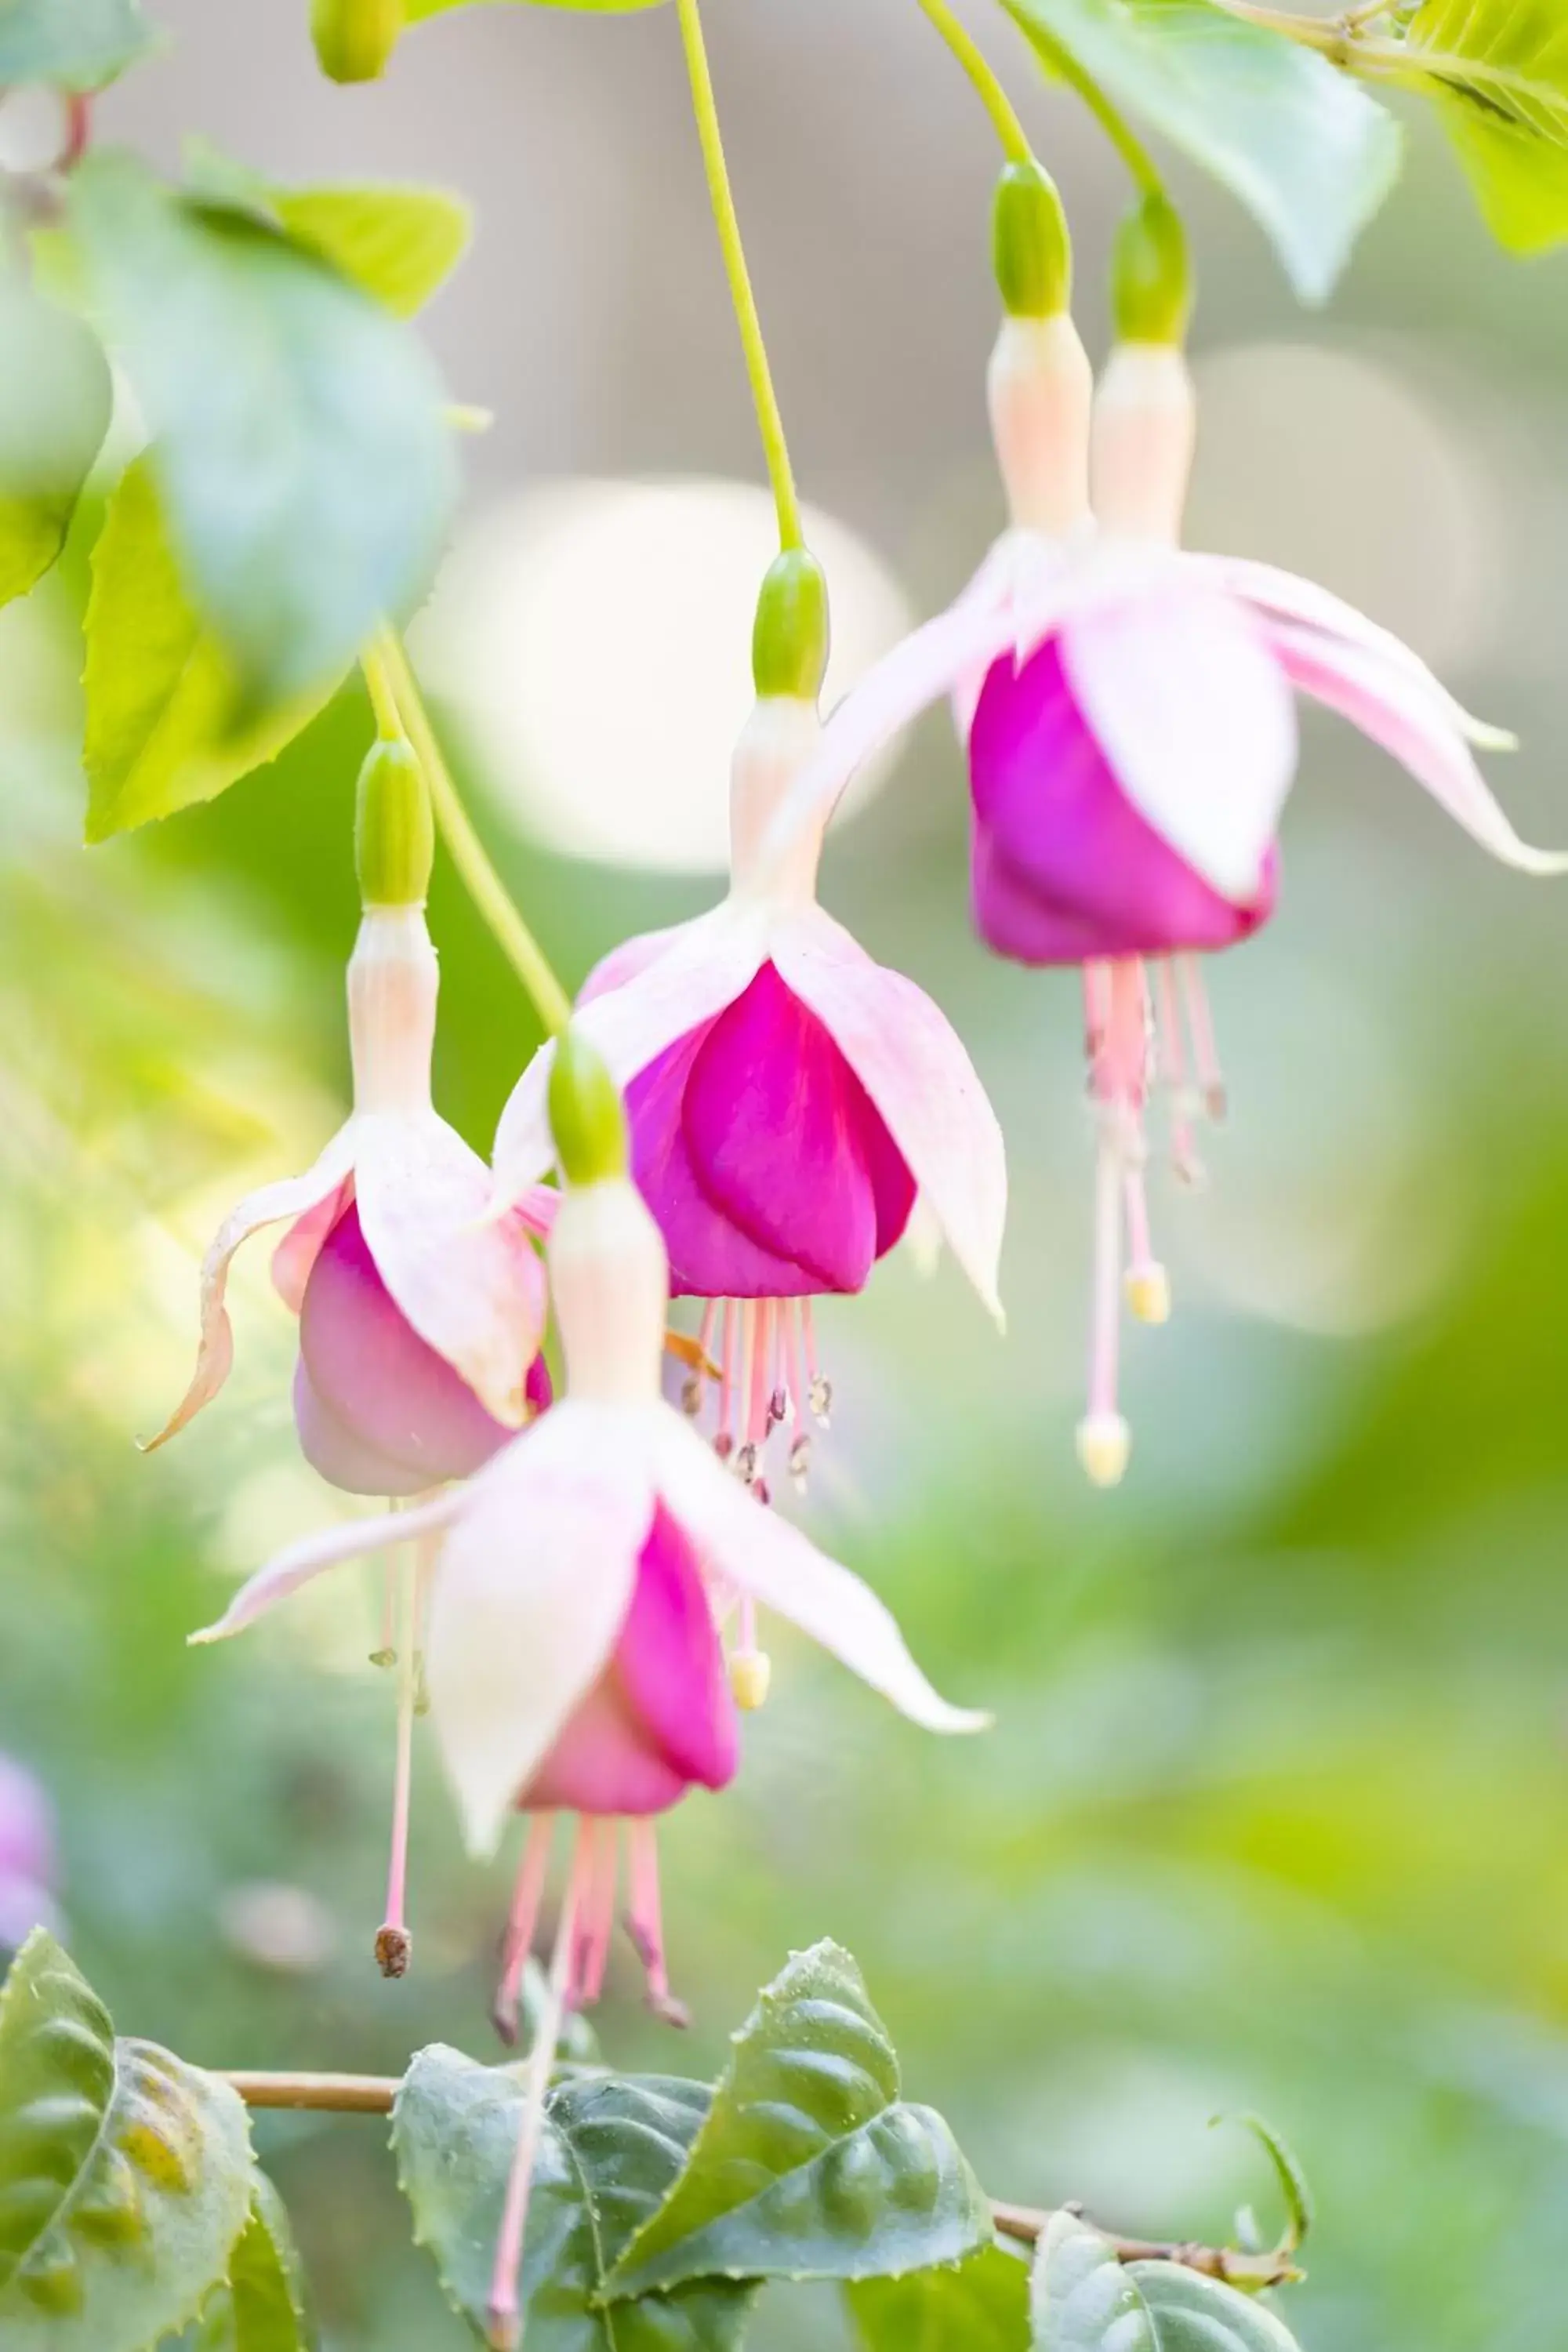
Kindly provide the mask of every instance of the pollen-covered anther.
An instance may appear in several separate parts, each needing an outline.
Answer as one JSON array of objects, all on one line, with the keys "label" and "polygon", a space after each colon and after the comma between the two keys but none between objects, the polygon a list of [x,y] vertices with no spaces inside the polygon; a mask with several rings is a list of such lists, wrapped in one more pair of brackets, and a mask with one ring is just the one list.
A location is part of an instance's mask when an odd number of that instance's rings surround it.
[{"label": "pollen-covered anther", "polygon": [[755,1647],[734,1650],[728,1660],[728,1673],[731,1694],[738,1707],[746,1712],[758,1712],[766,1703],[771,1687],[772,1660],[766,1652]]},{"label": "pollen-covered anther", "polygon": [[774,1388],[769,1402],[768,1417],[771,1426],[779,1426],[785,1421],[788,1412],[789,1401],[786,1390],[782,1385]]},{"label": "pollen-covered anther", "polygon": [[826,1379],[819,1376],[811,1381],[808,1401],[812,1416],[822,1429],[829,1428],[833,1396],[831,1383]]},{"label": "pollen-covered anther", "polygon": [[1123,1283],[1125,1299],[1129,1309],[1140,1321],[1152,1326],[1162,1326],[1169,1320],[1172,1305],[1171,1286],[1165,1267],[1153,1259],[1130,1265],[1126,1271]]},{"label": "pollen-covered anther", "polygon": [[384,1978],[392,1980],[403,1979],[408,1971],[412,1951],[412,1940],[406,1929],[399,1926],[384,1925],[377,1933],[374,1948],[376,1962]]},{"label": "pollen-covered anther", "polygon": [[397,1664],[397,1654],[395,1649],[388,1647],[381,1647],[369,1654],[369,1662],[374,1667],[384,1670],[393,1668]]},{"label": "pollen-covered anther", "polygon": [[759,1448],[754,1442],[749,1441],[741,1446],[735,1457],[735,1472],[749,1487],[753,1484],[757,1475],[759,1465]]},{"label": "pollen-covered anther", "polygon": [[689,1418],[697,1418],[700,1412],[703,1401],[703,1391],[701,1380],[697,1374],[688,1375],[681,1387],[680,1397],[681,1411]]},{"label": "pollen-covered anther", "polygon": [[797,1492],[805,1493],[808,1481],[811,1454],[811,1439],[803,1435],[796,1439],[791,1449],[788,1466],[791,1478]]},{"label": "pollen-covered anther", "polygon": [[1126,1471],[1131,1451],[1131,1431],[1125,1419],[1117,1412],[1096,1412],[1088,1415],[1079,1423],[1075,1441],[1080,1464],[1089,1481],[1100,1488],[1110,1488],[1120,1484]]}]

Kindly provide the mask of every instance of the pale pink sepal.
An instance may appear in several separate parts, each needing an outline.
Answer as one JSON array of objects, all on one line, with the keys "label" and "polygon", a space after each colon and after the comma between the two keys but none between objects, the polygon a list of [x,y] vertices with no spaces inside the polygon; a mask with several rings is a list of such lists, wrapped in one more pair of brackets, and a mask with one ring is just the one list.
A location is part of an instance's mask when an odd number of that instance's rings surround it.
[{"label": "pale pink sepal", "polygon": [[526,1377],[542,1338],[546,1311],[544,1267],[520,1215],[487,1219],[492,1182],[485,1163],[442,1118],[432,1112],[419,1116],[368,1115],[359,1120],[354,1192],[365,1243],[389,1294],[416,1333],[457,1370],[497,1421],[515,1429],[527,1418]]},{"label": "pale pink sepal", "polygon": [[1274,654],[1298,688],[1342,716],[1402,764],[1458,824],[1493,856],[1516,869],[1540,877],[1568,872],[1568,853],[1542,851],[1521,841],[1489,790],[1457,726],[1405,667],[1363,647],[1329,639],[1315,632],[1277,624],[1270,634]]},{"label": "pale pink sepal", "polygon": [[986,1307],[1002,1321],[997,1282],[1007,1202],[1005,1148],[999,1122],[966,1050],[939,1009],[910,979],[878,965],[842,927],[818,908],[779,922],[769,943],[772,959],[785,984],[823,1023],[872,1101],[914,1178],[919,1194]]},{"label": "pale pink sepal", "polygon": [[347,1179],[291,1226],[275,1250],[270,1266],[274,1286],[284,1305],[296,1316],[300,1313],[311,1270],[330,1232],[352,1198],[352,1179]]},{"label": "pale pink sepal", "polygon": [[[767,956],[767,909],[760,904],[728,900],[671,934],[671,944],[626,983],[597,995],[574,1014],[574,1027],[598,1048],[618,1085],[625,1086],[670,1045],[712,1018],[742,994]],[[502,1113],[495,1143],[493,1213],[517,1202],[555,1163],[548,1114],[548,1086],[555,1046],[548,1040],[526,1067]]]},{"label": "pale pink sepal", "polygon": [[536,1430],[510,1447],[471,1487],[467,1507],[444,1546],[431,1603],[426,1666],[433,1719],[472,1854],[493,1853],[512,1805],[578,1702],[610,1658],[633,1597],[639,1553],[653,1520],[654,1491],[646,1468],[635,1456],[647,1415],[566,1399],[543,1417]]},{"label": "pale pink sepal", "polygon": [[317,1576],[349,1560],[447,1528],[465,1507],[471,1490],[457,1485],[429,1501],[402,1511],[363,1517],[302,1539],[283,1550],[239,1589],[220,1621],[187,1637],[191,1645],[205,1645],[237,1635]]},{"label": "pale pink sepal", "polygon": [[599,996],[618,989],[636,978],[679,942],[689,926],[679,923],[626,940],[606,953],[591,971],[577,994],[576,1003],[579,1010]]},{"label": "pale pink sepal", "polygon": [[1254,560],[1196,551],[1180,555],[1183,570],[1249,604],[1265,615],[1293,622],[1346,641],[1406,672],[1440,705],[1461,733],[1479,749],[1516,749],[1515,736],[1479,719],[1463,708],[1415,650],[1395,635],[1329,590],[1299,576]]},{"label": "pale pink sepal", "polygon": [[[1005,614],[1020,610],[1038,591],[1041,583],[1063,570],[1070,559],[1067,547],[1033,531],[1012,528],[995,541],[952,609]],[[996,656],[991,652],[969,664],[952,681],[951,698],[955,728],[963,743],[967,742],[979,700]],[[1015,644],[1015,655],[1022,660],[1027,649]]]},{"label": "pale pink sepal", "polygon": [[1073,615],[1059,633],[1063,669],[1081,713],[1127,798],[1153,828],[1214,889],[1238,905],[1257,897],[1264,858],[1275,835],[1299,758],[1294,699],[1258,623],[1231,599],[1173,581],[1171,588]]},{"label": "pale pink sepal", "polygon": [[889,1611],[860,1579],[817,1550],[805,1537],[719,1465],[712,1453],[687,1423],[666,1412],[657,1424],[653,1466],[657,1488],[668,1507],[700,1549],[711,1569],[732,1587],[797,1626],[913,1721],[936,1733],[966,1733],[984,1729],[992,1719],[983,1713],[953,1707],[939,1696],[915,1663]]},{"label": "pale pink sepal", "polygon": [[204,1259],[200,1277],[200,1337],[196,1366],[186,1393],[163,1428],[142,1448],[153,1452],[184,1428],[220,1391],[234,1360],[232,1329],[225,1303],[228,1271],[235,1253],[253,1234],[269,1225],[305,1217],[337,1192],[353,1170],[357,1141],[356,1122],[352,1119],[336,1134],[308,1173],[264,1187],[242,1201],[222,1223]]}]

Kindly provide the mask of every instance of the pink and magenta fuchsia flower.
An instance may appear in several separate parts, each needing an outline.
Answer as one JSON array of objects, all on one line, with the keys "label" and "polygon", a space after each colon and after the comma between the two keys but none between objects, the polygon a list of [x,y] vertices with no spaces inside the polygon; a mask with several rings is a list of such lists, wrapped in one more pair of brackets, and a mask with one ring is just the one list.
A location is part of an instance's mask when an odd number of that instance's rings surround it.
[{"label": "pink and magenta fuchsia flower", "polygon": [[293,1402],[301,1448],[314,1467],[342,1492],[395,1497],[417,1495],[479,1468],[551,1397],[540,1347],[546,1316],[546,1276],[533,1238],[547,1232],[556,1196],[535,1192],[502,1220],[486,1219],[492,1181],[484,1162],[435,1111],[430,1096],[438,971],[421,907],[368,908],[347,973],[355,1108],[309,1173],[266,1187],[241,1202],[225,1222],[203,1262],[201,1350],[190,1390],[153,1445],[164,1444],[219,1392],[231,1367],[234,1343],[225,1297],[230,1261],[242,1243],[267,1225],[289,1225],[273,1260],[275,1286],[300,1320]]},{"label": "pink and magenta fuchsia flower", "polygon": [[[629,1859],[628,1927],[656,2011],[671,2019],[653,1823],[691,1788],[722,1789],[738,1769],[736,1717],[724,1668],[717,1619],[739,1597],[764,1604],[810,1634],[920,1725],[942,1733],[979,1729],[987,1718],[948,1706],[921,1675],[884,1604],[775,1514],[760,1510],[660,1392],[668,1262],[658,1228],[628,1177],[619,1104],[613,1146],[584,1162],[563,1151],[570,1183],[548,1245],[550,1277],[566,1368],[566,1396],[472,1479],[398,1518],[363,1521],[294,1546],[245,1587],[206,1640],[235,1634],[323,1570],[412,1533],[433,1547],[426,1664],[431,1716],[474,1853],[489,1853],[514,1808],[530,1816],[496,2007],[509,2034],[542,1901],[558,1814],[575,1814],[578,1825],[556,1933],[546,2016],[534,2043],[524,2125],[507,2203],[492,2297],[493,2341],[517,2338],[519,2264],[540,2118],[563,2011],[596,1999],[605,1972],[625,1839]],[[574,1085],[584,1050],[572,1038],[565,1077]],[[605,1098],[616,1100],[595,1056],[587,1061]]]},{"label": "pink and magenta fuchsia flower", "polygon": [[[792,778],[817,750],[821,725],[813,701],[783,694],[760,699],[739,743],[731,780],[731,887],[724,903],[695,921],[629,941],[598,966],[583,991],[577,1020],[627,1093],[635,1175],[666,1239],[674,1294],[705,1300],[700,1347],[719,1368],[716,1446],[766,1501],[766,1442],[787,1423],[789,1467],[801,1483],[808,1459],[807,1413],[826,1423],[831,1394],[817,1360],[811,1302],[819,1296],[854,1294],[906,1231],[916,1202],[998,1318],[996,1281],[1007,1191],[1001,1130],[967,1054],[941,1013],[911,981],[879,966],[816,902],[822,827],[801,827],[788,856],[763,874],[759,847]],[[545,1046],[525,1073],[501,1119],[495,1156],[499,1199],[514,1202],[542,1174],[553,1157],[545,1107],[552,1049]],[[700,1410],[702,1381],[687,1382],[687,1410]],[[745,1626],[738,1656],[762,1664]]]},{"label": "pink and magenta fuchsia flower", "polygon": [[1152,1254],[1144,1184],[1146,1103],[1157,1080],[1172,1089],[1173,1156],[1180,1172],[1197,1174],[1190,1131],[1195,1111],[1223,1109],[1224,1091],[1196,957],[1247,939],[1273,912],[1279,883],[1278,825],[1299,756],[1293,694],[1300,689],[1344,717],[1398,760],[1482,846],[1524,872],[1562,872],[1565,860],[1521,843],[1481,779],[1470,745],[1510,741],[1469,719],[1411,650],[1326,591],[1261,563],[1180,551],[1176,544],[1194,437],[1192,386],[1179,349],[1127,342],[1113,354],[1096,399],[1078,333],[1065,315],[1007,320],[990,375],[993,421],[1014,524],[955,606],[906,640],[840,707],[764,845],[763,856],[788,857],[797,830],[812,836],[859,763],[931,700],[950,692],[968,753],[972,798],[972,898],[976,928],[996,952],[1031,965],[1079,964],[1083,971],[1091,1091],[1099,1119],[1095,1294],[1088,1412],[1078,1434],[1081,1460],[1098,1484],[1121,1478],[1131,1442],[1116,1402],[1120,1302],[1156,1322],[1169,1311],[1167,1278]]}]

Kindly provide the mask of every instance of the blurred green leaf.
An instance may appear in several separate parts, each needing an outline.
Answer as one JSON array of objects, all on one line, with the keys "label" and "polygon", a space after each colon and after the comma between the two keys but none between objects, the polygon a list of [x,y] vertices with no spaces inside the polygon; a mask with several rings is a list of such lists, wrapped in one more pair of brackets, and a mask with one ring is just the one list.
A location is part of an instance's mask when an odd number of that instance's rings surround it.
[{"label": "blurred green leaf", "polygon": [[224,2270],[245,2221],[252,2180],[247,2121],[235,2093],[151,2043],[116,2041],[107,2012],[54,1939],[40,1929],[17,1958],[0,2000],[0,2337],[9,2352],[142,2352],[197,2307]]},{"label": "blurred green leaf", "polygon": [[0,0],[0,85],[31,82],[50,83],[72,91],[87,93],[103,87],[154,46],[156,37],[137,0]]},{"label": "blurred green leaf", "polygon": [[305,2321],[302,2275],[282,2200],[264,2175],[255,2175],[249,2215],[230,2256],[226,2279],[210,2294],[198,2317],[168,2352],[303,2352],[312,2339]]},{"label": "blurred green leaf", "polygon": [[1053,2214],[1037,2251],[1031,2295],[1034,2352],[1297,2352],[1291,2334],[1267,2306],[1228,2286],[1174,2263],[1145,2260],[1123,2265],[1101,2234],[1072,2213]]},{"label": "blurred green leaf", "polygon": [[61,553],[83,484],[102,446],[112,410],[112,381],[103,350],[87,326],[27,286],[0,276],[0,347],[6,362],[0,379],[0,605],[28,592]]},{"label": "blurred green leaf", "polygon": [[[558,2082],[550,2094],[531,2196],[522,2280],[526,2340],[532,2352],[730,2352],[740,2341],[753,2291],[745,2284],[705,2280],[649,2302],[597,2307],[607,2273],[632,2233],[658,2207],[677,2176],[709,2105],[707,2086],[673,2078],[584,2076]],[[417,2054],[399,2092],[392,2131],[401,2181],[413,2210],[416,2241],[430,2251],[450,2302],[482,2337],[505,2188],[517,2143],[523,2095],[523,2067],[486,2068],[439,2044]]]},{"label": "blurred green leaf", "polygon": [[[1287,2226],[1278,2246],[1280,2252],[1292,2253],[1301,2246],[1312,2227],[1314,2210],[1312,2193],[1300,2162],[1281,2137],[1258,2115],[1247,2115],[1235,2119],[1258,2140],[1273,2165],[1287,2209]],[[1215,2125],[1233,2119],[1216,2116]]]},{"label": "blurred green leaf", "polygon": [[189,591],[233,657],[243,696],[263,709],[339,677],[384,612],[404,613],[429,581],[455,490],[455,463],[439,382],[416,341],[374,301],[249,214],[178,198],[122,152],[90,156],[72,177],[71,216],[93,288],[153,428],[156,468]]},{"label": "blurred green leaf", "polygon": [[1331,292],[1362,229],[1377,211],[1397,176],[1402,146],[1398,127],[1385,111],[1338,75],[1326,60],[1205,0],[1003,0],[1050,72],[1058,71],[1057,44],[1121,106],[1142,117],[1241,200],[1268,234],[1300,299],[1318,303]]},{"label": "blurred green leaf", "polygon": [[942,2117],[901,2101],[899,2061],[851,1957],[829,1941],[792,1958],[732,2042],[733,2053],[679,2181],[620,2257],[610,2281],[612,2294],[637,2294],[707,2275],[851,2278],[891,2275],[957,2260],[992,2238],[990,2206]]},{"label": "blurred green leaf", "polygon": [[468,248],[472,231],[472,215],[462,199],[436,188],[366,184],[293,190],[275,187],[271,197],[283,227],[296,240],[321,256],[398,317],[409,318],[418,311],[455,269]]},{"label": "blurred green leaf", "polygon": [[181,579],[151,464],[145,457],[131,467],[112,495],[91,561],[92,583],[85,620],[85,761],[90,787],[86,836],[94,843],[212,797],[277,754],[323,708],[334,687],[292,698],[258,717],[246,714],[235,668],[223,646],[194,610]]},{"label": "blurred green leaf", "polygon": [[866,2352],[1027,2352],[1029,2338],[1029,2271],[1026,2262],[994,2242],[956,2264],[915,2273],[904,2277],[853,2282],[845,2292],[856,2331]]},{"label": "blurred green leaf", "polygon": [[1542,251],[1568,237],[1568,45],[1559,0],[1425,0],[1409,19],[1403,42],[1372,39],[1346,43],[1345,63],[1372,79],[1396,80],[1429,98],[1470,180],[1488,225],[1502,245],[1521,254]]}]

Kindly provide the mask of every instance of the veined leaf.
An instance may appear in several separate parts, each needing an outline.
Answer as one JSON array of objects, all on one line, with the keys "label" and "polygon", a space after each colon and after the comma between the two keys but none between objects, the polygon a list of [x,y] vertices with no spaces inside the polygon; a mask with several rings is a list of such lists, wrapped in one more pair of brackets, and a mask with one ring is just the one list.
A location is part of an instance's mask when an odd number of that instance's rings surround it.
[{"label": "veined leaf", "polygon": [[97,340],[80,321],[21,281],[0,275],[0,352],[5,355],[0,380],[0,605],[28,591],[58,559],[65,541],[80,492],[107,433],[113,403],[109,364]]},{"label": "veined leaf", "polygon": [[305,2318],[302,2275],[284,2207],[270,2181],[257,2172],[248,2218],[230,2255],[227,2276],[210,2294],[197,2319],[167,2352],[306,2352],[311,2339]]},{"label": "veined leaf", "polygon": [[156,37],[137,0],[0,0],[0,86],[39,81],[76,92],[89,93],[104,87],[154,46]]},{"label": "veined leaf", "polygon": [[1123,2265],[1101,2234],[1078,2217],[1063,2212],[1053,2215],[1037,2251],[1031,2294],[1034,2352],[1299,2352],[1293,2336],[1266,2305],[1198,2272],[1167,2261],[1142,2261]]},{"label": "veined leaf", "polygon": [[1345,61],[1354,71],[1415,89],[1431,100],[1475,190],[1486,223],[1503,245],[1521,253],[1542,252],[1568,237],[1568,21],[1558,0],[1425,0],[1410,18],[1402,42],[1372,37],[1346,43]]},{"label": "veined leaf", "polygon": [[900,2279],[875,2279],[850,2284],[846,2296],[856,2332],[866,2352],[1029,2352],[1029,2267],[1025,2260],[994,2242],[956,2265],[915,2273]]},{"label": "veined leaf", "polygon": [[1051,43],[1058,43],[1120,105],[1140,116],[1237,196],[1270,236],[1299,296],[1320,302],[1332,289],[1357,236],[1387,195],[1400,166],[1400,132],[1390,116],[1320,57],[1205,0],[1003,0],[1052,71]]},{"label": "veined leaf", "polygon": [[[647,2301],[599,2305],[608,2270],[631,2235],[658,2206],[679,2172],[709,2104],[707,2086],[672,2078],[584,2075],[558,2082],[550,2094],[531,2190],[522,2278],[526,2341],[531,2352],[735,2352],[753,2295],[751,2286],[708,2280]],[[418,2053],[399,2092],[392,2129],[400,2178],[413,2210],[416,2241],[431,2251],[448,2299],[482,2338],[505,2188],[518,2139],[523,2095],[522,2067],[487,2068],[437,2045]]]},{"label": "veined leaf", "polygon": [[85,620],[85,763],[90,786],[86,836],[94,843],[210,798],[278,754],[329,700],[336,681],[255,714],[247,711],[234,665],[221,643],[196,614],[183,583],[151,465],[144,457],[132,466],[113,492],[91,561],[91,586]]},{"label": "veined leaf", "polygon": [[384,612],[404,613],[428,583],[455,490],[455,463],[439,382],[415,338],[375,302],[249,213],[176,197],[125,153],[90,155],[71,178],[71,220],[95,298],[120,348],[153,434],[154,465],[187,589],[223,642],[252,713],[323,687],[346,667]]},{"label": "veined leaf", "polygon": [[279,222],[291,237],[316,252],[398,317],[409,318],[420,310],[461,261],[472,236],[472,215],[463,200],[442,190],[394,184],[365,184],[300,189],[274,188],[270,194]]},{"label": "veined leaf", "polygon": [[40,1929],[24,1946],[0,1998],[0,2341],[8,2352],[139,2352],[186,2321],[222,2274],[246,2220],[252,2174],[247,2119],[242,2104],[230,2089],[149,2043],[116,2041],[107,2013],[54,1939]]},{"label": "veined leaf", "polygon": [[608,2284],[612,2295],[644,2293],[700,2276],[852,2278],[896,2275],[962,2258],[993,2239],[990,2207],[944,2122],[933,2111],[903,2103],[897,2056],[851,1957],[828,1941],[792,1958],[742,2030],[678,2184],[618,2258]]}]

